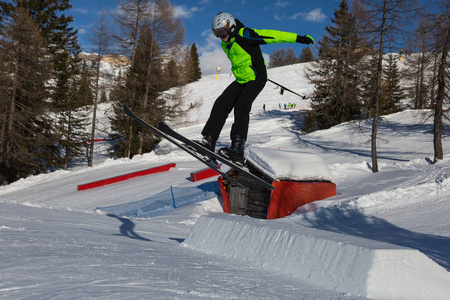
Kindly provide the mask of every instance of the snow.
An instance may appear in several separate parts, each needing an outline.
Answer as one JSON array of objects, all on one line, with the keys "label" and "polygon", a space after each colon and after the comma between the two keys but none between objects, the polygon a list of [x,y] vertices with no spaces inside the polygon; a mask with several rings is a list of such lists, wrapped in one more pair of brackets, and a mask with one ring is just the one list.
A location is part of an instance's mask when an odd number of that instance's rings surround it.
[{"label": "snow", "polygon": [[[358,294],[377,299],[444,299],[449,293],[450,273],[417,250],[373,240],[310,228],[307,224],[297,223],[294,228],[285,222],[263,222],[241,217],[226,216],[222,214],[200,218],[183,245],[192,249],[240,259],[319,284],[325,287],[353,294]],[[399,274],[402,278],[402,285],[398,280]]]},{"label": "snow", "polygon": [[[249,148],[270,159],[267,168],[277,177],[304,175],[298,167],[288,170],[289,162],[295,157],[309,157],[329,170],[316,173],[331,179],[337,186],[338,195],[300,207],[293,215],[278,220],[259,220],[222,213],[221,197],[182,207],[155,218],[122,218],[99,211],[97,207],[133,202],[159,193],[169,187],[192,187],[217,180],[213,178],[193,183],[189,179],[189,173],[205,166],[164,140],[154,152],[129,159],[108,159],[108,142],[96,144],[95,167],[87,168],[85,162],[70,170],[29,177],[0,188],[0,299],[78,299],[82,298],[171,299],[445,299],[450,287],[450,158],[447,154],[442,161],[432,165],[433,152],[432,119],[428,111],[406,111],[384,117],[380,124],[378,152],[380,172],[373,174],[370,167],[370,121],[357,124],[348,123],[306,135],[301,134],[301,109],[308,109],[309,102],[287,92],[281,95],[274,84],[268,84],[253,105],[248,144]],[[223,73],[217,77],[207,76],[188,86],[190,91],[186,103],[202,100],[202,106],[189,111],[190,126],[176,125],[180,133],[198,139],[214,100],[233,78]],[[307,63],[268,70],[270,78],[301,94],[309,95],[313,88],[303,76]],[[77,191],[77,185],[157,166],[174,162],[177,166],[167,172],[145,176],[86,191]],[[232,119],[231,115],[218,142],[218,147],[227,146]],[[297,110],[279,110],[277,105],[296,101]],[[102,104],[97,112],[101,116],[108,113],[108,105]],[[449,140],[444,138],[444,150],[450,148]],[[314,167],[304,167],[312,172]],[[309,163],[301,158],[301,164]]]},{"label": "snow", "polygon": [[277,180],[311,181],[332,181],[332,175],[328,167],[320,157],[316,154],[288,151],[261,148],[249,146],[245,150],[245,157],[262,172],[270,178]]}]

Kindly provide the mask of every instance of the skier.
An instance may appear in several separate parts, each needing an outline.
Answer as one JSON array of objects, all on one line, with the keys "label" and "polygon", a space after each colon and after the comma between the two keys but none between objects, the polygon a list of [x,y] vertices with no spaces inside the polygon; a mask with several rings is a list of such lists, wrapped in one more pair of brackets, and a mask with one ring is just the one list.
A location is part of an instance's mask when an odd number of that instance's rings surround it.
[{"label": "skier", "polygon": [[247,137],[251,107],[253,102],[264,87],[267,81],[267,72],[265,62],[260,48],[262,44],[285,43],[293,43],[314,44],[314,39],[308,35],[302,36],[292,33],[273,30],[259,30],[246,27],[237,19],[228,13],[222,12],[213,18],[212,27],[213,34],[222,40],[221,45],[232,65],[232,72],[236,79],[224,91],[216,100],[211,111],[209,118],[202,131],[203,140],[197,142],[214,152],[217,140],[228,116],[233,108],[235,117],[230,134],[231,146],[219,149],[219,154],[235,162],[244,163],[244,147]]}]

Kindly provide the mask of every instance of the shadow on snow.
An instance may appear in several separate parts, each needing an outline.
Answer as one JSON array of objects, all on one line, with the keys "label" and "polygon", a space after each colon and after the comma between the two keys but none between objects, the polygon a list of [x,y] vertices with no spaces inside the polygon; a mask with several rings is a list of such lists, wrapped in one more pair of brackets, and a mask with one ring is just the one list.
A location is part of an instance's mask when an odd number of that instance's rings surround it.
[{"label": "shadow on snow", "polygon": [[332,208],[320,209],[311,214],[307,213],[302,215],[303,219],[308,223],[307,226],[318,229],[378,241],[419,250],[447,270],[450,271],[450,238],[448,237],[415,232],[404,229],[386,221],[386,220],[372,216],[365,215],[358,209],[353,208],[331,207]]},{"label": "shadow on snow", "polygon": [[120,234],[127,237],[144,241],[150,241],[152,240],[143,237],[138,234],[134,231],[135,225],[131,220],[127,218],[123,218],[113,214],[109,214],[106,216],[115,218],[122,222],[122,224],[120,227]]}]

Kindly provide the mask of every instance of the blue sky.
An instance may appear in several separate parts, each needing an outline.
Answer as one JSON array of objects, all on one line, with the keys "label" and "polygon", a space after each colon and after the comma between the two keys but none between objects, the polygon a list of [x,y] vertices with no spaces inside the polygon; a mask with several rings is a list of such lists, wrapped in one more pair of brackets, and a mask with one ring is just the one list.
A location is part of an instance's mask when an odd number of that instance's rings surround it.
[{"label": "blue sky", "polygon": [[[195,43],[198,49],[200,60],[200,65],[203,75],[213,74],[217,66],[226,71],[230,69],[230,65],[220,46],[220,40],[213,36],[211,32],[211,26],[212,20],[216,14],[222,11],[228,12],[243,22],[246,26],[259,29],[273,29],[297,33],[301,35],[308,34],[314,37],[317,43],[325,32],[325,27],[331,24],[330,18],[333,17],[334,10],[339,8],[339,0],[251,0],[174,0],[170,2],[174,7],[175,15],[181,17],[186,33],[186,44]],[[72,0],[73,8],[68,12],[74,16],[73,26],[79,30],[79,40],[84,51],[92,51],[85,34],[90,32],[92,24],[102,9],[113,11],[117,6],[116,0]],[[277,45],[263,45],[262,50],[267,60],[270,54],[276,49],[292,47],[298,56],[305,45],[297,44],[281,44]]]}]

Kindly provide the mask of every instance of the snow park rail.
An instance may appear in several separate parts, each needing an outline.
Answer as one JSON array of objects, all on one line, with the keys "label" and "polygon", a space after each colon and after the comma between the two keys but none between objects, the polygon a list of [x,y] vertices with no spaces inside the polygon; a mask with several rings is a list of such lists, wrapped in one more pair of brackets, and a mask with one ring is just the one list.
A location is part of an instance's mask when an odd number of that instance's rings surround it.
[{"label": "snow park rail", "polygon": [[139,171],[126,174],[105,179],[97,181],[84,184],[78,185],[78,191],[86,190],[95,188],[111,184],[127,180],[134,178],[148,175],[167,171],[171,168],[176,166],[175,162],[170,164],[164,165],[152,168]]},{"label": "snow park rail", "polygon": [[[205,168],[200,170],[199,170],[190,173],[190,178],[192,182],[194,182],[202,180],[215,176],[219,176],[219,172],[218,174],[214,169],[209,168]],[[219,167],[220,169],[220,166]]]}]

